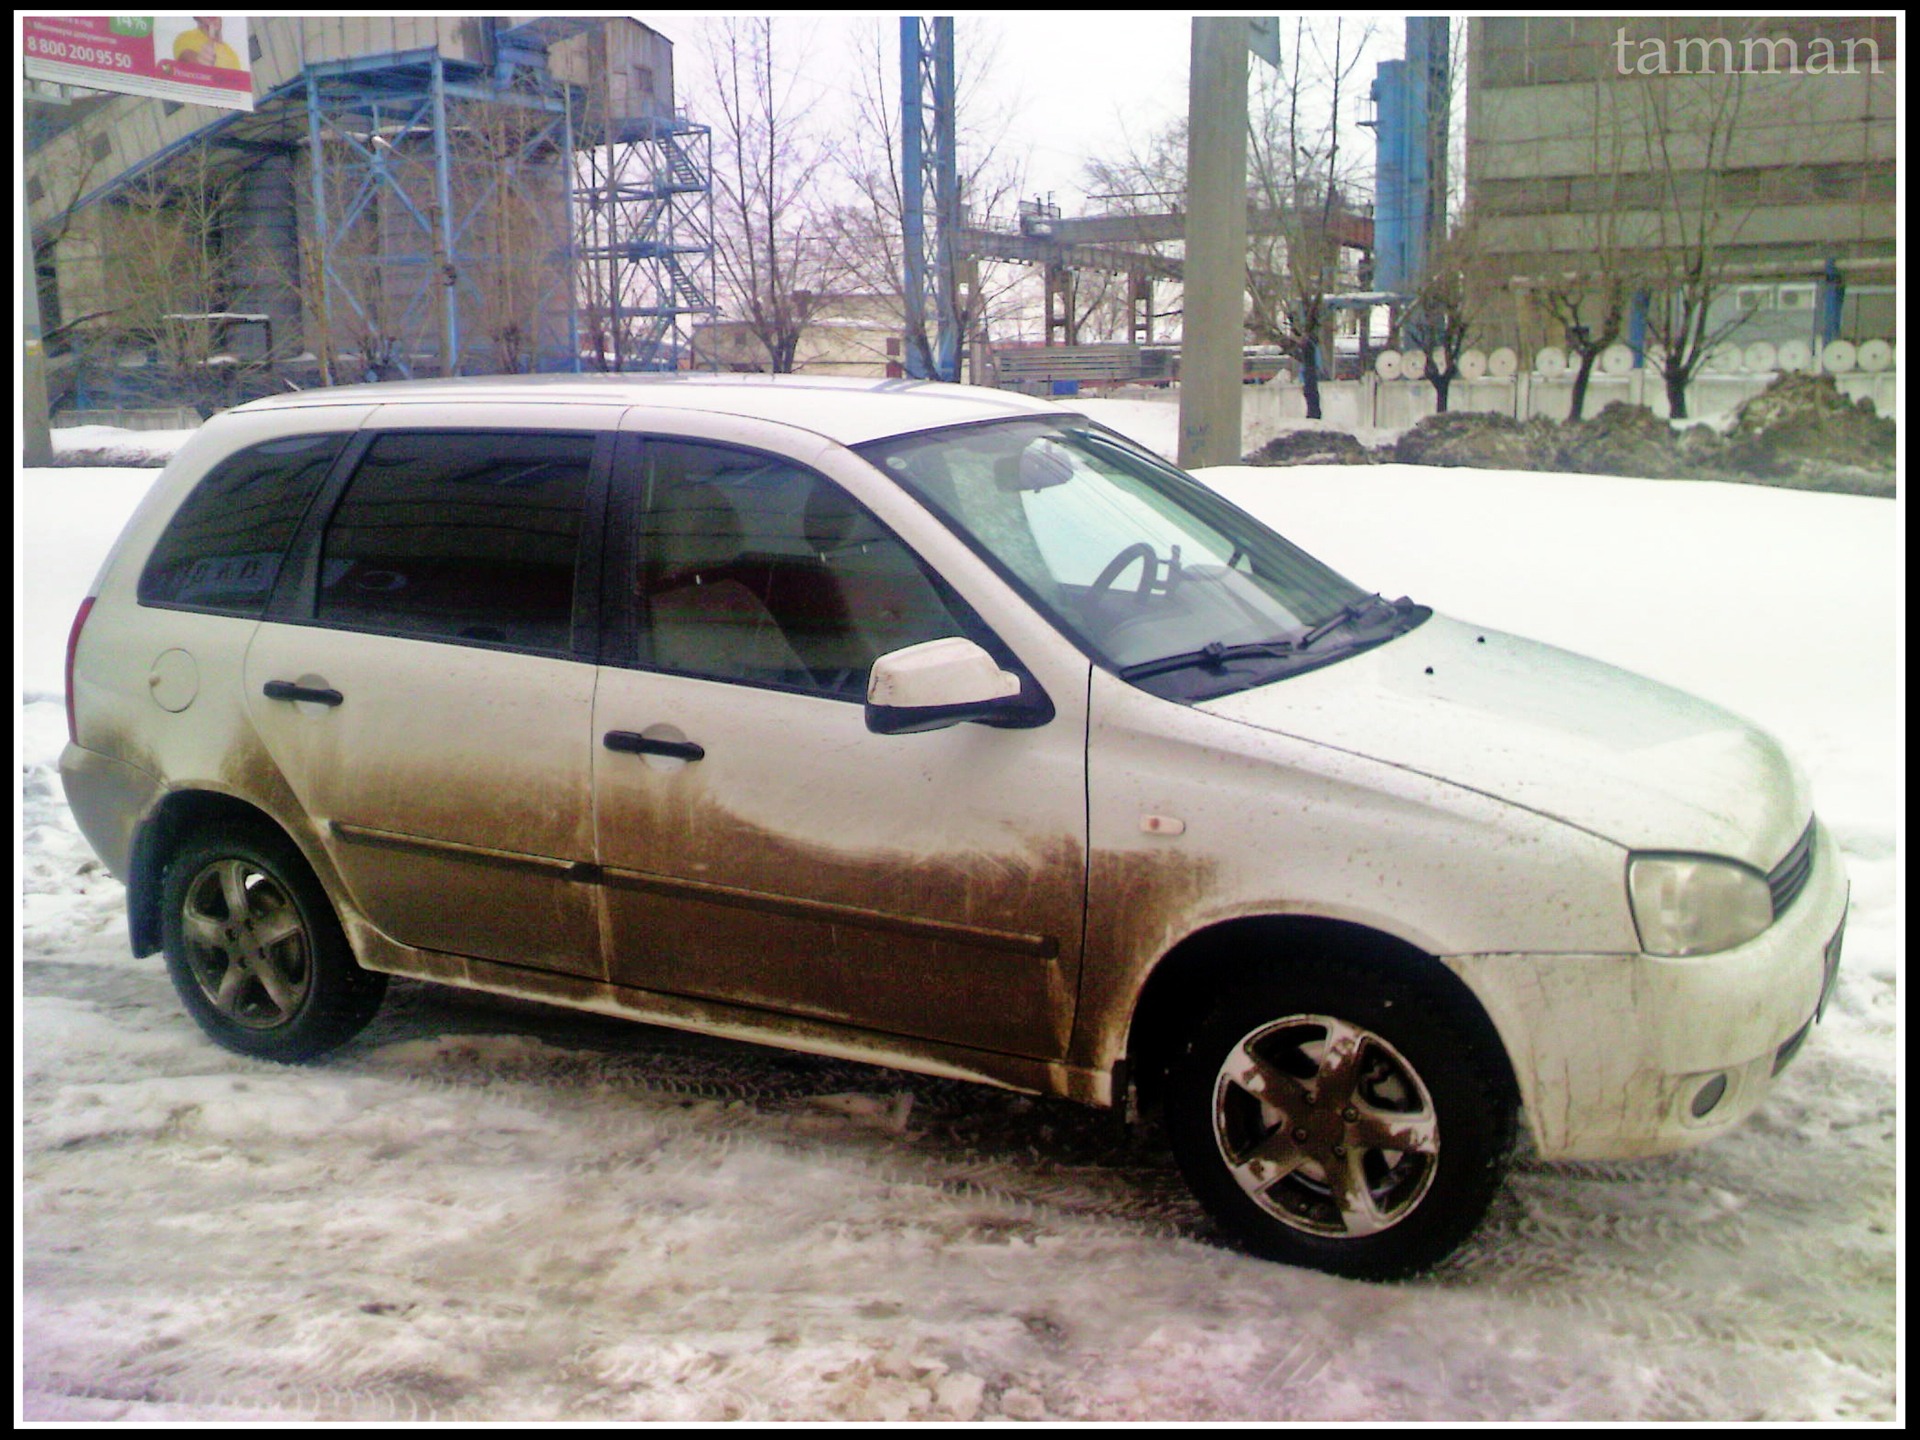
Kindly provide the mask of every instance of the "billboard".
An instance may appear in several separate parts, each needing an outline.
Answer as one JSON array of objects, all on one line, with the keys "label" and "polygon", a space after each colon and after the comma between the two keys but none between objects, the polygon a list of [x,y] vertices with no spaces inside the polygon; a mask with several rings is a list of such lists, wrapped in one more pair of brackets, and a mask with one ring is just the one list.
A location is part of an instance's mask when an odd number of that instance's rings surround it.
[{"label": "billboard", "polygon": [[25,75],[29,78],[75,86],[241,110],[253,110],[247,23],[245,16],[26,16],[22,16]]}]

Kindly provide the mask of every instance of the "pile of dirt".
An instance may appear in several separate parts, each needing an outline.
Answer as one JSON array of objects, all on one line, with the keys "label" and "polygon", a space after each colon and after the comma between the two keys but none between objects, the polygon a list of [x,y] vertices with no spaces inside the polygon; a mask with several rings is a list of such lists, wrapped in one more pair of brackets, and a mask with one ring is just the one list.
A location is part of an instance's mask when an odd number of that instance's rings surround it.
[{"label": "pile of dirt", "polygon": [[1787,476],[1809,465],[1891,471],[1895,455],[1896,428],[1893,420],[1880,417],[1866,398],[1854,401],[1843,395],[1830,375],[1786,374],[1777,378],[1765,391],[1740,405],[1726,437],[1726,461],[1733,467],[1758,476]]},{"label": "pile of dirt", "polygon": [[1848,400],[1829,375],[1782,374],[1765,391],[1739,406],[1725,435],[1705,424],[1677,430],[1646,408],[1615,401],[1587,420],[1557,424],[1540,418],[1524,422],[1491,412],[1452,412],[1426,417],[1391,445],[1372,452],[1350,435],[1329,431],[1297,432],[1277,438],[1244,461],[1255,465],[1397,463],[1516,470],[1542,470],[1648,478],[1725,480],[1862,495],[1894,496],[1895,421],[1877,416],[1869,400]]},{"label": "pile of dirt", "polygon": [[1259,449],[1243,458],[1243,463],[1253,465],[1355,464],[1373,463],[1377,456],[1350,433],[1325,430],[1297,430],[1277,436]]},{"label": "pile of dirt", "polygon": [[1587,420],[1557,426],[1554,468],[1575,473],[1623,475],[1650,478],[1677,478],[1687,474],[1693,461],[1683,454],[1680,439],[1672,427],[1644,407],[1615,401]]},{"label": "pile of dirt", "polygon": [[81,449],[55,450],[49,464],[53,468],[164,468],[169,457],[137,446],[125,445],[106,445]]},{"label": "pile of dirt", "polygon": [[1523,422],[1496,413],[1455,411],[1426,417],[1389,446],[1381,458],[1407,464],[1524,470],[1550,468],[1555,462],[1555,425],[1539,419]]}]

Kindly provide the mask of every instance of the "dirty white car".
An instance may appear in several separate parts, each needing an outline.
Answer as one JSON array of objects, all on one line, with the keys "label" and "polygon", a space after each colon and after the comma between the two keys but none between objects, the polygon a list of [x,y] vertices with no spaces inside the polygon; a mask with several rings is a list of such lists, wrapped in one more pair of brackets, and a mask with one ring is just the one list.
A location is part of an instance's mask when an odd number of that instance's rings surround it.
[{"label": "dirty white car", "polygon": [[1259,1254],[1357,1276],[1392,1276],[1431,1265],[1473,1231],[1496,1189],[1522,1115],[1543,1157],[1642,1156],[1705,1140],[1750,1114],[1805,1038],[1833,986],[1847,886],[1801,775],[1769,737],[1724,711],[1608,666],[1362,591],[1151,453],[1051,403],[953,386],[804,379],[559,377],[355,387],[259,401],[212,419],[175,458],[129,525],[76,619],[68,656],[72,735],[61,766],[76,820],[127,889],[134,951],[162,949],[185,1007],[216,1041],[252,1056],[304,1061],[349,1040],[398,974],[1108,1105],[1160,1107],[1186,1177],[1223,1225]]}]

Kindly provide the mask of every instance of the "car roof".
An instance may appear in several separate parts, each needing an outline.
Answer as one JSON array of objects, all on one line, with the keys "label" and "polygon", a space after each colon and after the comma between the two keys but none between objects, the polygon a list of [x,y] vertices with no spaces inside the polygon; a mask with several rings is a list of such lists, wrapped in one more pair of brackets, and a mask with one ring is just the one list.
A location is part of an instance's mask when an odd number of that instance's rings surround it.
[{"label": "car roof", "polygon": [[342,404],[526,403],[555,404],[623,404],[756,418],[791,425],[846,445],[939,427],[1036,414],[1057,415],[1063,412],[1046,400],[987,388],[914,380],[818,376],[682,372],[671,374],[541,374],[373,383],[310,390],[266,398],[237,407],[239,413]]}]

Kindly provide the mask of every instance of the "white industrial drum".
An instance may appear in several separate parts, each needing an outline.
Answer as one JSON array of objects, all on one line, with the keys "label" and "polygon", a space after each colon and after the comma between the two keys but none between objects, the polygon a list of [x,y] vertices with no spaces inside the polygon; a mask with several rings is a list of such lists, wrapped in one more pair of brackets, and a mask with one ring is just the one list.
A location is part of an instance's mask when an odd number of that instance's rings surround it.
[{"label": "white industrial drum", "polygon": [[1611,375],[1621,375],[1627,373],[1632,367],[1633,354],[1630,348],[1623,344],[1616,344],[1605,348],[1599,359],[1600,367],[1604,373]]},{"label": "white industrial drum", "polygon": [[1860,370],[1876,373],[1883,372],[1891,367],[1893,358],[1892,346],[1887,340],[1875,338],[1861,343],[1858,347],[1856,359]]},{"label": "white industrial drum", "polygon": [[1825,345],[1821,353],[1821,365],[1826,372],[1836,374],[1852,372],[1857,364],[1857,352],[1853,343],[1845,340],[1836,340]]},{"label": "white industrial drum", "polygon": [[1507,378],[1514,375],[1518,368],[1518,357],[1516,351],[1510,347],[1503,346],[1495,349],[1488,357],[1488,372],[1496,378]]},{"label": "white industrial drum", "polygon": [[1403,362],[1401,354],[1395,350],[1386,350],[1379,353],[1375,361],[1375,369],[1380,378],[1390,380],[1401,378],[1403,374]]},{"label": "white industrial drum", "polygon": [[1565,373],[1567,368],[1566,354],[1557,346],[1545,346],[1536,353],[1534,359],[1534,373],[1547,377],[1559,376]]},{"label": "white industrial drum", "polygon": [[1762,340],[1747,344],[1742,353],[1742,369],[1755,373],[1772,373],[1777,367],[1777,354],[1775,346],[1769,342]]},{"label": "white industrial drum", "polygon": [[1488,359],[1484,353],[1475,349],[1470,349],[1462,353],[1459,364],[1459,372],[1462,377],[1469,380],[1477,380],[1486,374],[1488,369]]}]

